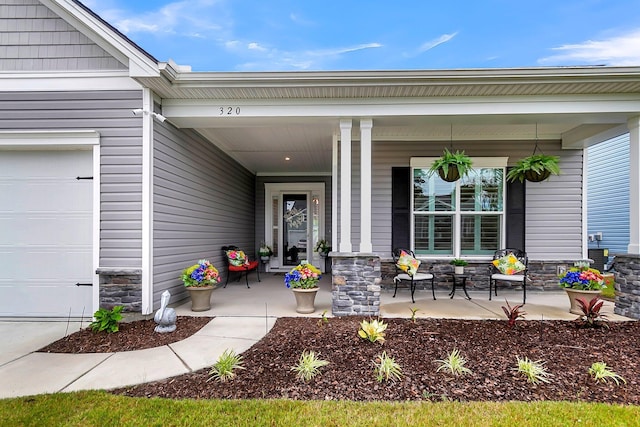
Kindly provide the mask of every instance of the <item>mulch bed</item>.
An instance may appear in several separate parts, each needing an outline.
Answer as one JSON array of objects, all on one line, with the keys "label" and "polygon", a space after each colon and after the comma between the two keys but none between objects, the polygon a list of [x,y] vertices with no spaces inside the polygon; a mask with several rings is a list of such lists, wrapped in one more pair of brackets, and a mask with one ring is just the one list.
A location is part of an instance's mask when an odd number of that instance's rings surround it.
[{"label": "mulch bed", "polygon": [[[609,329],[580,329],[572,321],[520,321],[515,328],[509,328],[506,321],[482,320],[419,319],[414,323],[407,319],[384,319],[388,324],[385,344],[371,343],[358,337],[357,332],[361,318],[330,318],[328,323],[322,323],[316,318],[280,318],[265,338],[243,353],[245,370],[237,370],[237,378],[223,384],[209,379],[208,369],[163,380],[112,391],[127,396],[207,399],[282,398],[306,400],[348,400],[361,401],[384,400],[528,401],[541,400],[571,400],[631,404],[640,405],[640,322],[611,322]],[[298,380],[290,369],[297,361],[303,350],[312,350],[331,363],[321,369],[321,374],[307,383]],[[515,370],[517,356],[543,361],[548,372],[553,375],[549,384],[531,384]],[[373,360],[384,351],[394,359],[403,369],[402,380],[379,383],[375,378]],[[438,370],[437,359],[444,359],[454,348],[459,350],[472,374],[457,377]],[[596,383],[587,372],[593,362],[603,362],[628,381],[619,385],[610,380],[606,383]]]},{"label": "mulch bed", "polygon": [[158,333],[154,331],[157,323],[152,319],[129,322],[122,322],[119,326],[119,331],[115,333],[95,332],[88,328],[69,335],[39,350],[40,352],[57,353],[85,353],[116,352],[137,350],[161,346],[183,340],[194,334],[211,321],[212,317],[202,317],[180,316],[176,320],[177,329],[171,333]]}]

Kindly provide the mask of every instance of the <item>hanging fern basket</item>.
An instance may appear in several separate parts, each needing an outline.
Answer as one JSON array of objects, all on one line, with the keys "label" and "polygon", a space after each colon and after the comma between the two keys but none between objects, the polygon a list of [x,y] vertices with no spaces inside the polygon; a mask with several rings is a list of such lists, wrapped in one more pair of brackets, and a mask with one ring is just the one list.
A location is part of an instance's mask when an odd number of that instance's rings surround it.
[{"label": "hanging fern basket", "polygon": [[540,172],[538,172],[531,170],[527,170],[524,174],[526,180],[532,182],[540,182],[545,180],[550,177],[551,173],[549,170],[544,170]]},{"label": "hanging fern basket", "polygon": [[453,182],[457,181],[460,177],[460,174],[458,168],[454,165],[449,165],[446,175],[443,168],[438,168],[437,172],[441,179],[448,182]]}]

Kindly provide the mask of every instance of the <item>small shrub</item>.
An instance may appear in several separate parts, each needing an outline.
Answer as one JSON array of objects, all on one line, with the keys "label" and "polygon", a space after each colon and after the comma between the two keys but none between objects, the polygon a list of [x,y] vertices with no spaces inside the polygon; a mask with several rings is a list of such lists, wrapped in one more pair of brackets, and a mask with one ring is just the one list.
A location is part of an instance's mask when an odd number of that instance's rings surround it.
[{"label": "small shrub", "polygon": [[321,317],[318,321],[318,325],[321,326],[324,324],[329,323],[329,320],[327,316],[327,310],[324,310],[321,315]]},{"label": "small shrub", "polygon": [[416,323],[417,318],[416,317],[416,313],[420,310],[417,308],[409,308],[412,314],[410,320],[414,323]]},{"label": "small shrub", "polygon": [[291,368],[292,371],[296,372],[296,377],[306,382],[310,380],[320,373],[319,367],[320,368],[329,364],[329,362],[318,358],[320,354],[316,355],[313,351],[303,351],[296,365]]},{"label": "small shrub", "polygon": [[401,379],[402,375],[402,371],[400,365],[396,363],[394,358],[387,356],[385,351],[380,355],[376,356],[377,362],[374,360],[376,378],[378,382],[389,381],[389,380],[393,381]]},{"label": "small shrub", "polygon": [[94,332],[101,332],[105,331],[109,333],[119,332],[119,323],[122,319],[122,314],[123,306],[116,306],[111,310],[101,308],[94,313],[94,321],[89,325]]},{"label": "small shrub", "polygon": [[613,380],[618,386],[620,381],[626,383],[625,379],[616,373],[610,370],[606,363],[602,362],[594,362],[589,369],[589,374],[593,377],[596,382],[601,382],[606,383],[608,378]]},{"label": "small shrub", "polygon": [[544,366],[544,362],[538,361],[531,361],[526,356],[523,360],[517,355],[517,366],[515,370],[521,373],[526,377],[528,382],[535,384],[542,382],[545,383],[549,383],[552,375],[545,370]]},{"label": "small shrub", "polygon": [[527,313],[522,310],[523,304],[519,304],[513,307],[512,308],[505,298],[506,307],[502,305],[502,308],[507,317],[508,321],[508,327],[512,327],[516,325],[516,321],[520,318],[524,318]]},{"label": "small shrub", "polygon": [[241,355],[236,354],[234,350],[226,349],[211,368],[209,373],[210,377],[207,381],[211,380],[213,378],[221,382],[225,382],[234,378],[235,378],[236,374],[233,370],[240,369],[245,369],[242,365],[243,361]]},{"label": "small shrub", "polygon": [[358,332],[358,334],[361,338],[369,340],[371,342],[377,342],[384,343],[385,339],[384,337],[385,335],[384,331],[386,330],[388,325],[383,322],[384,321],[373,320],[370,322],[363,320],[360,325],[360,329]]},{"label": "small shrub", "polygon": [[472,371],[464,366],[466,362],[465,358],[460,355],[459,350],[455,349],[448,354],[446,359],[439,360],[435,361],[440,363],[440,365],[437,369],[437,373],[442,370],[446,370],[454,375],[472,374]]},{"label": "small shrub", "polygon": [[606,323],[608,320],[606,315],[600,313],[604,303],[604,301],[600,299],[598,295],[588,302],[583,298],[577,298],[576,300],[583,314],[575,320],[583,327],[593,327],[608,326]]}]

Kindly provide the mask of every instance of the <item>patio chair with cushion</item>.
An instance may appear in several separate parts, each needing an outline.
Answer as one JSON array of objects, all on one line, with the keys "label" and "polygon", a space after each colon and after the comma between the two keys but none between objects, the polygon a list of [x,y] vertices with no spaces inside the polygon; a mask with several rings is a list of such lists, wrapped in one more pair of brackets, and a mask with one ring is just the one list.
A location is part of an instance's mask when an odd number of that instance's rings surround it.
[{"label": "patio chair with cushion", "polygon": [[[415,304],[414,294],[415,292],[416,282],[425,281],[430,281],[432,290],[433,299],[436,300],[434,286],[434,275],[431,273],[420,273],[418,270],[421,261],[416,259],[414,252],[406,249],[396,248],[392,252],[396,274],[393,280],[395,285],[395,288],[393,297],[395,298],[399,282],[409,281],[412,301]],[[432,265],[429,270],[433,269]]]},{"label": "patio chair with cushion", "polygon": [[523,304],[526,304],[526,287],[528,264],[528,258],[526,252],[518,249],[503,249],[495,251],[492,262],[489,267],[490,271],[489,292],[489,301],[492,297],[491,289],[493,288],[495,297],[497,295],[497,282],[521,283],[523,288]]},{"label": "patio chair with cushion", "polygon": [[260,282],[259,269],[259,260],[250,260],[246,254],[239,247],[232,245],[224,246],[222,248],[227,267],[227,276],[224,288],[227,286],[231,273],[239,273],[237,281],[239,282],[244,272],[247,288],[250,288],[248,280],[248,275],[250,271],[256,271],[258,283]]}]

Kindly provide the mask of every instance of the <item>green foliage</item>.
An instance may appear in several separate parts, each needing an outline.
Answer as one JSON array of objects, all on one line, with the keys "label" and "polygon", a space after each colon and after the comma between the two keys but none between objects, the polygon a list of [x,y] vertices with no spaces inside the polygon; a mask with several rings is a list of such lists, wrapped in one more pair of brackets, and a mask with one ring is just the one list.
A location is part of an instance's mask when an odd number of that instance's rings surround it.
[{"label": "green foliage", "polygon": [[594,362],[589,369],[589,374],[593,377],[596,382],[600,382],[607,383],[607,378],[612,379],[618,386],[620,381],[626,383],[625,379],[616,373],[610,370],[606,363],[602,362]]},{"label": "green foliage", "polygon": [[105,331],[109,333],[114,333],[119,331],[119,323],[122,319],[121,313],[124,307],[122,306],[116,306],[111,310],[101,308],[94,313],[94,321],[89,325],[94,332],[101,332]]},{"label": "green foliage", "polygon": [[608,326],[606,323],[608,320],[606,315],[600,313],[604,303],[597,295],[588,302],[583,298],[577,298],[576,300],[583,314],[575,320],[583,327],[593,327]]},{"label": "green foliage", "polygon": [[0,399],[1,426],[99,426],[120,425],[137,426],[187,425],[316,427],[323,426],[357,427],[408,426],[576,426],[637,426],[640,413],[640,406],[570,401],[485,402],[450,402],[441,392],[431,395],[426,392],[424,397],[444,402],[406,401],[372,401],[368,402],[277,399],[190,399],[134,398],[103,391],[83,391]]},{"label": "green foliage", "polygon": [[556,156],[552,156],[541,154],[537,154],[519,160],[514,167],[510,169],[506,176],[506,179],[511,182],[518,180],[522,182],[526,179],[527,172],[532,172],[537,174],[541,174],[545,171],[558,176],[560,172],[559,163],[559,158]]},{"label": "green foliage", "polygon": [[325,324],[329,323],[329,320],[327,316],[327,310],[324,310],[321,315],[321,317],[318,321],[318,323],[321,327],[324,323]]},{"label": "green foliage", "polygon": [[358,332],[358,334],[361,338],[369,340],[371,342],[377,342],[384,343],[385,339],[384,337],[385,335],[384,331],[386,330],[388,325],[383,322],[384,321],[373,320],[370,322],[363,320],[360,325],[360,329]]},{"label": "green foliage", "polygon": [[207,381],[211,380],[212,378],[221,382],[225,382],[234,378],[235,378],[236,374],[233,370],[240,369],[245,369],[242,365],[243,361],[241,355],[236,354],[234,350],[230,349],[226,349],[211,368],[209,373],[210,377]]},{"label": "green foliage", "polygon": [[552,376],[550,373],[548,373],[544,367],[544,362],[538,361],[531,361],[526,357],[522,359],[517,355],[517,367],[514,369],[521,373],[525,376],[528,382],[535,384],[542,382],[545,383],[549,383]]},{"label": "green foliage", "polygon": [[415,308],[409,308],[412,314],[410,320],[414,323],[416,323],[417,317],[416,319],[416,314],[419,310],[420,309],[413,307]]},{"label": "green foliage", "polygon": [[450,265],[459,266],[468,266],[468,262],[466,260],[462,259],[454,258],[456,259],[452,259],[449,263]]},{"label": "green foliage", "polygon": [[450,152],[446,147],[442,156],[434,161],[429,170],[429,174],[431,175],[441,169],[445,177],[448,173],[450,167],[457,167],[460,178],[466,176],[472,169],[472,159],[463,152],[458,150],[454,153]]},{"label": "green foliage", "polygon": [[436,360],[441,365],[437,368],[437,372],[442,370],[446,370],[452,374],[456,376],[466,374],[470,374],[473,372],[471,370],[465,367],[466,361],[464,357],[460,355],[459,349],[453,349],[447,356],[447,358],[440,360]]},{"label": "green foliage", "polygon": [[376,378],[378,382],[399,380],[402,376],[402,371],[400,365],[396,363],[394,358],[387,356],[385,351],[380,355],[376,356],[376,360],[374,362]]},{"label": "green foliage", "polygon": [[320,352],[317,356],[313,351],[303,351],[296,365],[291,368],[292,371],[296,372],[296,377],[305,382],[309,381],[320,373],[320,368],[329,364],[329,362],[325,360],[319,359]]},{"label": "green foliage", "polygon": [[527,313],[522,310],[523,304],[519,304],[513,307],[512,308],[506,299],[505,300],[506,306],[501,306],[508,319],[508,327],[512,327],[516,325],[516,321],[520,318],[524,318]]}]

